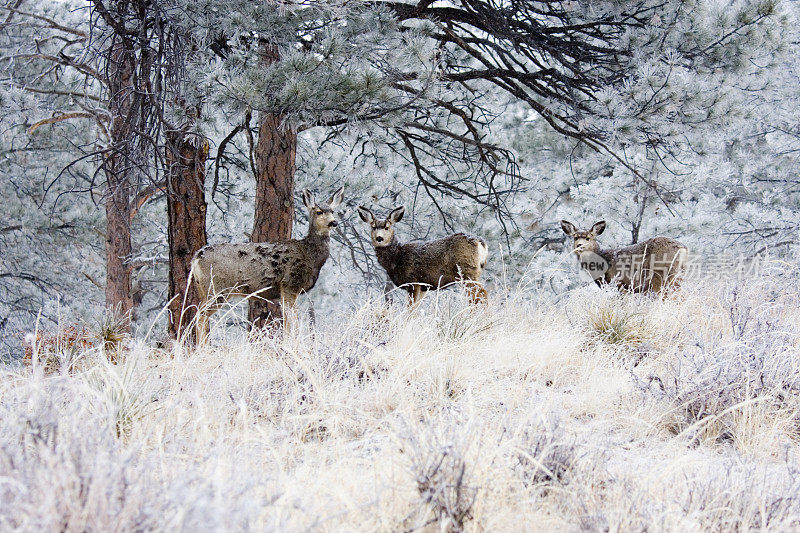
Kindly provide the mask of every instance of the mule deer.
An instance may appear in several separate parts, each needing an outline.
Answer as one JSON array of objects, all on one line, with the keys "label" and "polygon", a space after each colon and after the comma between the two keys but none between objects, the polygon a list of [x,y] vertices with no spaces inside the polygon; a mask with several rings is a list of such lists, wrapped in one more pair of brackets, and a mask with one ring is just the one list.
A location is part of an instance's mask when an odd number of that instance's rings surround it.
[{"label": "mule deer", "polygon": [[606,225],[605,221],[596,222],[589,231],[578,231],[572,223],[562,220],[561,225],[563,232],[572,237],[574,242],[573,251],[578,257],[582,269],[590,274],[597,284],[614,283],[621,289],[637,293],[651,291],[666,296],[667,291],[677,289],[680,283],[680,277],[685,269],[688,255],[686,246],[674,239],[663,237],[656,237],[627,247],[608,249],[601,249],[596,241],[596,237],[604,232]]},{"label": "mule deer", "polygon": [[423,292],[443,288],[456,283],[462,282],[472,303],[487,301],[487,292],[479,281],[480,276],[485,266],[488,254],[488,248],[482,239],[463,233],[457,233],[438,240],[427,242],[417,241],[401,244],[395,234],[394,225],[402,219],[406,208],[401,206],[392,210],[386,219],[377,219],[368,208],[362,206],[358,208],[360,218],[371,226],[371,238],[379,264],[385,269],[392,282],[398,287],[408,291],[411,305],[419,300]]},{"label": "mule deer", "polygon": [[197,251],[192,261],[192,276],[203,304],[197,318],[197,342],[204,342],[208,333],[208,317],[219,309],[219,302],[208,302],[209,298],[221,293],[225,296],[245,296],[256,293],[258,297],[270,300],[280,300],[283,309],[294,307],[298,295],[313,288],[329,255],[330,230],[337,225],[333,211],[342,203],[343,188],[339,188],[326,203],[316,203],[312,194],[306,189],[303,193],[303,202],[309,213],[309,231],[305,238],[274,242],[208,245]]}]

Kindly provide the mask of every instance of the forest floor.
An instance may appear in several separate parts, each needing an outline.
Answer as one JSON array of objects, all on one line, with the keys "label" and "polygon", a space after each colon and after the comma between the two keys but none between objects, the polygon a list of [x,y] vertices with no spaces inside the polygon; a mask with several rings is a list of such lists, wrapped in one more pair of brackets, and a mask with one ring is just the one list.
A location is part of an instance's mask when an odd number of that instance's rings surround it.
[{"label": "forest floor", "polygon": [[666,301],[587,286],[556,297],[527,289],[494,290],[488,307],[469,307],[456,291],[426,297],[415,311],[374,302],[311,322],[303,317],[292,331],[249,339],[240,328],[215,329],[209,348],[161,350],[144,341],[132,341],[112,365],[97,347],[63,349],[60,371],[47,370],[44,349],[33,364],[0,366],[0,530],[120,531],[157,529],[216,530],[446,531],[451,530],[699,530],[798,529],[800,523],[800,286],[794,272],[781,271],[748,280],[692,282]]}]

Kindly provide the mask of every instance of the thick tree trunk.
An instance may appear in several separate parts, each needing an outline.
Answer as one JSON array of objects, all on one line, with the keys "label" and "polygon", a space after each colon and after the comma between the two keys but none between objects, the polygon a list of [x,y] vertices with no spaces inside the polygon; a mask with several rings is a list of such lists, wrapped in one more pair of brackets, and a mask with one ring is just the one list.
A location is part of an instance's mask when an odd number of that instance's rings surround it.
[{"label": "thick tree trunk", "polygon": [[130,205],[127,186],[124,180],[122,182],[112,181],[112,173],[107,173],[109,183],[105,208],[106,212],[106,286],[105,293],[106,307],[110,309],[120,317],[125,330],[130,330],[130,315],[133,305],[131,294],[131,280],[130,269],[127,263],[131,253]]},{"label": "thick tree trunk", "polygon": [[205,172],[208,153],[208,142],[188,136],[183,132],[169,132],[167,136],[167,173],[168,187],[167,194],[169,261],[169,319],[168,332],[174,338],[183,338],[193,341],[193,322],[200,304],[198,293],[193,285],[188,284],[193,254],[207,243],[206,230]]},{"label": "thick tree trunk", "polygon": [[254,242],[282,240],[291,238],[294,215],[294,180],[297,137],[295,132],[281,129],[281,115],[268,114],[261,120],[255,161],[257,170],[254,225],[251,238]]},{"label": "thick tree trunk", "polygon": [[130,116],[133,93],[131,83],[134,65],[133,59],[120,42],[115,42],[108,50],[107,86],[109,93],[109,110],[111,114],[111,146],[104,156],[103,169],[106,176],[107,186],[105,207],[106,213],[106,288],[105,292],[106,306],[122,317],[125,331],[130,329],[130,315],[133,305],[131,294],[131,280],[130,269],[127,263],[132,251],[130,219],[131,208],[130,195],[131,186],[128,172],[134,166],[130,164]]},{"label": "thick tree trunk", "polygon": [[[284,116],[278,114],[264,113],[260,117],[260,121],[257,144],[255,148],[256,186],[254,223],[251,239],[254,242],[277,241],[291,238],[294,215],[294,178],[296,167],[296,158],[297,136],[296,132],[281,127]],[[280,307],[256,298],[251,301],[249,311],[249,319],[254,326],[261,327],[273,318],[280,318]],[[265,46],[263,50],[264,64],[268,65],[278,60],[278,49],[272,46]]]}]

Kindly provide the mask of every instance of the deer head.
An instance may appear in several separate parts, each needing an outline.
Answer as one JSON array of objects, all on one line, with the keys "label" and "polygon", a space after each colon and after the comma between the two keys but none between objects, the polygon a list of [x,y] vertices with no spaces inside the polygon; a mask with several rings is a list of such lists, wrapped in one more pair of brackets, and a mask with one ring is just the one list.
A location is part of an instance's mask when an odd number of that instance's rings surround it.
[{"label": "deer head", "polygon": [[359,206],[358,211],[361,219],[370,225],[371,229],[371,238],[373,246],[377,248],[388,246],[394,241],[394,230],[393,225],[402,219],[405,211],[404,206],[398,207],[391,211],[386,219],[377,219],[369,209],[363,206]]},{"label": "deer head", "polygon": [[580,231],[571,223],[565,220],[561,220],[562,231],[573,238],[573,251],[578,255],[584,252],[591,252],[596,253],[599,247],[596,241],[596,237],[604,232],[606,226],[606,222],[602,221],[595,223],[589,231]]},{"label": "deer head", "polygon": [[307,188],[303,192],[303,203],[308,210],[310,223],[309,232],[324,236],[328,236],[332,228],[337,226],[337,222],[335,218],[334,211],[342,202],[343,198],[343,187],[340,187],[326,202],[316,203],[313,195]]}]

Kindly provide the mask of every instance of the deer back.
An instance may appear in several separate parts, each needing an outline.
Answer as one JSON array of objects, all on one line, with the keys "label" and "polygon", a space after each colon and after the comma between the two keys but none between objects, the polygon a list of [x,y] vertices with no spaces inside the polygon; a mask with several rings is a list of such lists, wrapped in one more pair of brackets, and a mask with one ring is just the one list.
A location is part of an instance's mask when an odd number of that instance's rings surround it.
[{"label": "deer back", "polygon": [[270,300],[280,297],[281,287],[295,293],[312,288],[328,255],[327,242],[322,245],[311,245],[305,239],[266,243],[219,244],[206,246],[197,252],[193,261],[193,276],[201,294],[208,291],[210,286],[216,291],[234,291],[239,294],[247,294],[260,291],[259,295]]},{"label": "deer back", "polygon": [[657,237],[626,247],[608,250],[600,250],[599,254],[605,258],[609,267],[605,275],[606,282],[616,281],[618,285],[640,291],[653,289],[658,290],[664,281],[678,276],[685,270],[688,253],[686,246],[674,239],[663,237]]},{"label": "deer back", "polygon": [[413,283],[429,285],[435,287],[444,286],[463,279],[477,281],[485,265],[488,250],[482,239],[461,232],[441,239],[427,242],[415,241],[403,244],[396,244],[376,249],[380,265],[384,267],[393,283],[399,286]]}]

